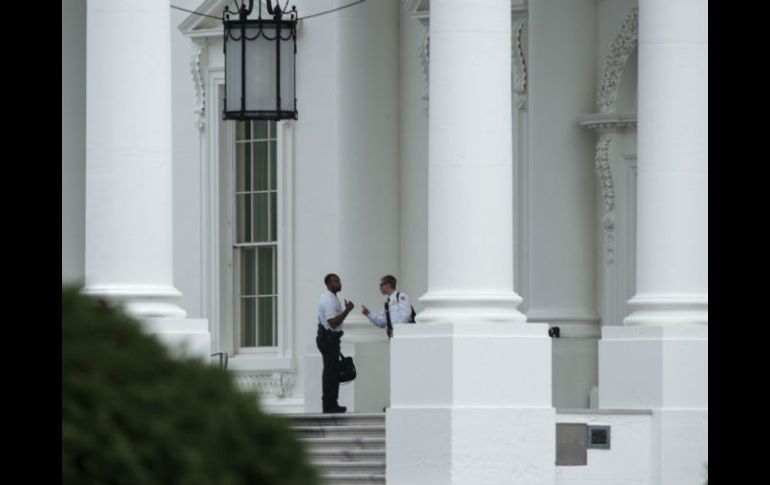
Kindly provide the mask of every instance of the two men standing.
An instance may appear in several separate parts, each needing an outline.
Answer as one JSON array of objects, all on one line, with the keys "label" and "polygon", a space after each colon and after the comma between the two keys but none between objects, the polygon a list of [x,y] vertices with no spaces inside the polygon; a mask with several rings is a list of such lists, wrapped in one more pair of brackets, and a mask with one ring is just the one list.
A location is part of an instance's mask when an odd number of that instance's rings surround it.
[{"label": "two men standing", "polygon": [[[318,330],[316,340],[317,346],[323,357],[322,390],[323,413],[345,413],[346,407],[338,405],[340,339],[343,335],[342,324],[354,306],[353,302],[345,300],[344,307],[337,297],[337,293],[341,290],[342,286],[338,275],[330,273],[324,279],[327,290],[321,295],[318,306]],[[387,328],[388,338],[393,337],[393,325],[414,322],[414,312],[408,295],[396,291],[397,279],[391,275],[386,275],[380,279],[380,292],[387,297],[382,310],[375,316],[367,307],[362,305],[362,313],[375,325],[381,328]]]}]

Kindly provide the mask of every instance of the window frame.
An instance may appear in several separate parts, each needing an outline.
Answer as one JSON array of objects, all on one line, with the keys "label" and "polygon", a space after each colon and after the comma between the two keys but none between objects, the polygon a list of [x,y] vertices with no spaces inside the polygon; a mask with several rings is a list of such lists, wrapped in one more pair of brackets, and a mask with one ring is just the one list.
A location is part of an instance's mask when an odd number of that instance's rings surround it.
[{"label": "window frame", "polygon": [[224,85],[224,69],[210,68],[208,74],[208,85],[212,93],[207,118],[207,136],[201,136],[201,150],[205,161],[201,167],[201,190],[204,205],[201,229],[201,242],[204,247],[202,262],[202,292],[204,296],[204,315],[209,318],[212,341],[212,352],[224,351],[231,355],[228,368],[235,371],[293,371],[295,367],[294,332],[292,326],[294,301],[293,282],[293,147],[294,127],[290,119],[276,123],[276,185],[278,189],[276,218],[277,260],[277,309],[276,329],[277,347],[239,347],[240,322],[234,320],[235,289],[234,250],[235,232],[233,225],[235,221],[235,124],[221,119]]}]

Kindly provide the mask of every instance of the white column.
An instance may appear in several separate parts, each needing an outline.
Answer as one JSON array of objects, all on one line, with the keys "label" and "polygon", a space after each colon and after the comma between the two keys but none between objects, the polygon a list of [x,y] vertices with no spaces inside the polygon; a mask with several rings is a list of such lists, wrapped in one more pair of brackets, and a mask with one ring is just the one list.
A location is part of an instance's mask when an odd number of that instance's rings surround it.
[{"label": "white column", "polygon": [[129,312],[140,318],[165,317],[184,318],[185,311],[172,302],[181,295],[173,286],[172,250],[171,54],[170,11],[167,3],[154,0],[135,0],[128,2],[89,0],[87,7],[86,184],[86,293],[111,299],[123,303]]},{"label": "white column", "polygon": [[418,325],[400,326],[391,342],[391,406],[387,411],[387,482],[392,485],[421,483],[464,484],[472,485],[513,483],[554,484],[555,416],[551,403],[551,342],[547,335],[547,324],[527,324],[525,316],[516,309],[522,300],[513,290],[512,241],[511,44],[511,0],[432,0],[430,16],[430,63],[428,291],[421,299],[427,309],[418,315]]},{"label": "white column", "polygon": [[428,267],[428,292],[420,299],[426,308],[417,319],[421,322],[524,322],[527,318],[516,309],[523,299],[513,291],[512,146],[510,0],[490,0],[485,2],[451,1],[432,3],[430,17],[430,69]]},{"label": "white column", "polygon": [[702,484],[708,453],[708,22],[708,0],[639,0],[638,171],[636,295],[629,301],[630,312],[622,327],[604,326],[600,346],[600,408],[649,408],[653,410],[657,442],[653,444],[657,484]]},{"label": "white column", "polygon": [[635,324],[708,323],[708,5],[706,0],[641,0],[640,4],[639,49],[637,261],[637,293],[629,302],[632,311],[625,321],[626,325]]}]

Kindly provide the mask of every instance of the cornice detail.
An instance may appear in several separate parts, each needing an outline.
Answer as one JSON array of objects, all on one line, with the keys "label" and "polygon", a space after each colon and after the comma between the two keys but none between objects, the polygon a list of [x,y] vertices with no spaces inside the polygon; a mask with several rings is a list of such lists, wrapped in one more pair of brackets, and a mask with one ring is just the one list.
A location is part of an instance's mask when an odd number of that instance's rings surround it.
[{"label": "cornice detail", "polygon": [[628,128],[636,128],[637,124],[637,113],[591,113],[593,114],[582,115],[577,117],[577,121],[580,125],[596,131],[600,133],[607,132],[617,132],[622,131]]},{"label": "cornice detail", "polygon": [[597,102],[599,112],[606,113],[614,111],[621,77],[626,61],[638,43],[638,8],[633,8],[624,21],[620,31],[610,46],[610,52],[605,60],[605,67]]},{"label": "cornice detail", "polygon": [[523,29],[527,23],[527,17],[524,15],[514,15],[512,26],[512,78],[513,98],[514,102],[518,109],[525,110],[527,106],[527,71],[526,60],[521,41]]},{"label": "cornice detail", "polygon": [[281,398],[289,395],[295,384],[295,377],[293,373],[289,372],[274,372],[268,373],[251,372],[247,373],[236,373],[232,376],[238,389],[244,392],[257,392],[261,395],[272,395]]},{"label": "cornice detail", "polygon": [[197,116],[198,129],[202,131],[205,127],[206,93],[205,88],[205,84],[202,66],[205,62],[204,55],[206,47],[201,47],[192,55],[190,63],[191,71],[195,88],[196,98],[195,107],[193,111]]}]

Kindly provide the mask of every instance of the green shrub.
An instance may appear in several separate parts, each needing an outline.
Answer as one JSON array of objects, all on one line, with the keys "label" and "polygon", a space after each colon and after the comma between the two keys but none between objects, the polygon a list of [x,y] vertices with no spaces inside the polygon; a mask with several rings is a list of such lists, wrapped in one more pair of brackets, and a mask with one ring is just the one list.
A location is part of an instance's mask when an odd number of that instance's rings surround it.
[{"label": "green shrub", "polygon": [[62,484],[158,485],[317,484],[319,475],[309,463],[303,445],[294,437],[285,420],[262,413],[253,398],[237,392],[226,371],[196,361],[171,358],[161,343],[142,333],[137,323],[123,313],[77,293],[74,289],[62,289]]}]

